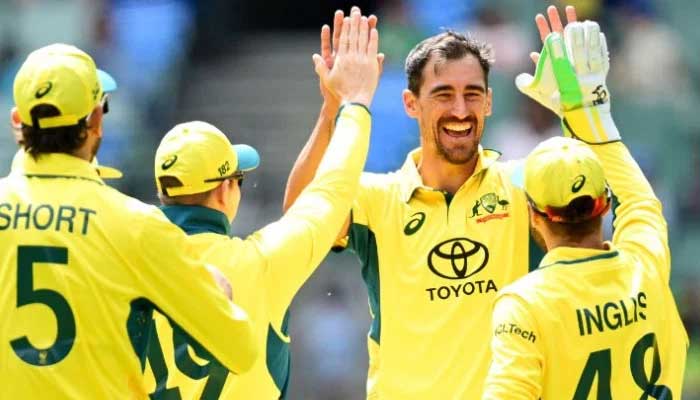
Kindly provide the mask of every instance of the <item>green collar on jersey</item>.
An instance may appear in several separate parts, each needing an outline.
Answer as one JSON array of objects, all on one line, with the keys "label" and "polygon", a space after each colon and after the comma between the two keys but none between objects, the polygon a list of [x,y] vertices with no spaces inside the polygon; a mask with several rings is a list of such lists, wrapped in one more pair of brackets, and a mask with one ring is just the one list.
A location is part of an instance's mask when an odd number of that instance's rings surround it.
[{"label": "green collar on jersey", "polygon": [[231,232],[231,226],[225,214],[217,210],[206,207],[194,205],[170,205],[166,206],[162,206],[161,209],[168,219],[173,223],[177,225],[189,235],[203,233],[213,233],[230,236]]},{"label": "green collar on jersey", "polygon": [[[407,156],[406,160],[401,168],[396,172],[400,177],[401,182],[400,191],[400,195],[403,202],[407,203],[411,198],[416,190],[420,188],[434,190],[423,185],[423,182],[417,166],[421,162],[422,152],[422,148],[418,148],[411,151]],[[473,175],[476,175],[485,171],[498,160],[501,154],[497,150],[485,149],[479,144],[478,151],[479,157]]]},{"label": "green collar on jersey", "polygon": [[608,250],[601,250],[585,248],[564,247],[558,247],[548,252],[540,263],[539,269],[546,268],[555,265],[569,265],[589,262],[617,257],[619,254],[618,250],[612,247]]}]

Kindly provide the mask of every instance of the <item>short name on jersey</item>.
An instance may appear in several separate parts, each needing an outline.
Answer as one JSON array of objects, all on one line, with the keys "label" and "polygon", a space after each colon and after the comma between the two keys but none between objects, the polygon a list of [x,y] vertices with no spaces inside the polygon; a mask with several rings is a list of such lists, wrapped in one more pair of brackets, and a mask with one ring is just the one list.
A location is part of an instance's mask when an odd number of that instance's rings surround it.
[{"label": "short name on jersey", "polygon": [[595,307],[577,309],[576,312],[580,337],[610,330],[615,330],[630,325],[639,321],[639,319],[646,320],[646,315],[644,311],[647,305],[646,301],[647,295],[643,292],[638,292],[636,296],[631,297],[595,305]]},{"label": "short name on jersey", "polygon": [[72,233],[88,234],[91,216],[96,215],[96,211],[91,209],[69,205],[33,204],[20,204],[0,203],[0,231],[11,229],[16,230],[28,230],[32,229],[41,230],[51,230]]}]

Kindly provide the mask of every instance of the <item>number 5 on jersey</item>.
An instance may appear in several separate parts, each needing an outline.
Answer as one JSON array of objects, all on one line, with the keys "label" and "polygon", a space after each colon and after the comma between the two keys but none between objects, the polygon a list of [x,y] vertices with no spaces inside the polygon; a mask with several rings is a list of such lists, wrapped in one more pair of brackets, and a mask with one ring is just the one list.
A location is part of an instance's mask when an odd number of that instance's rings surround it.
[{"label": "number 5 on jersey", "polygon": [[17,294],[16,301],[18,309],[31,304],[42,304],[50,308],[54,314],[57,325],[57,337],[51,346],[44,348],[38,348],[33,345],[27,335],[11,340],[10,344],[16,355],[26,363],[37,366],[45,366],[58,363],[66,357],[72,348],[76,337],[76,327],[73,313],[66,299],[59,293],[50,289],[34,289],[34,268],[37,263],[49,264],[53,267],[60,266],[68,266],[68,250],[64,247],[36,246],[18,246],[17,259]]}]

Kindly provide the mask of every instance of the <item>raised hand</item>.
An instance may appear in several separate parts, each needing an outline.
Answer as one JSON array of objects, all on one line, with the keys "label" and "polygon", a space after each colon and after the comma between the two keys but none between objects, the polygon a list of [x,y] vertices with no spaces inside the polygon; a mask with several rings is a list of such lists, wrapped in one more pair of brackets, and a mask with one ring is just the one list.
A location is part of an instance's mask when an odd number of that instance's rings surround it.
[{"label": "raised hand", "polygon": [[[548,6],[547,13],[549,20],[542,14],[536,14],[535,21],[542,43],[544,44],[546,37],[552,32],[558,32],[559,34],[563,34],[564,28],[560,18],[558,9],[554,6]],[[567,24],[578,21],[575,7],[571,6],[567,6],[565,9],[565,13],[567,18]],[[530,55],[534,62],[537,63],[539,57],[539,53],[533,52]]]},{"label": "raised hand", "polygon": [[[321,80],[322,87],[325,87],[330,95],[342,102],[357,102],[369,106],[377,86],[380,70],[380,63],[378,55],[378,33],[375,27],[370,27],[369,18],[361,15],[359,8],[354,7],[349,17],[342,18],[342,24],[339,19],[343,12],[336,12],[334,23],[336,30],[333,35],[333,48],[330,47],[330,29],[324,26],[322,30],[322,44],[321,49],[322,55],[314,54],[313,58],[315,69]],[[340,33],[335,40],[337,30],[340,25]],[[377,24],[375,18],[373,24]]]},{"label": "raised hand", "polygon": [[[558,86],[555,79],[546,44],[543,48],[542,54],[534,52],[529,55],[536,64],[535,76],[525,73],[519,74],[516,78],[515,83],[517,88],[523,93],[561,117],[562,115]],[[564,31],[564,28],[560,18],[558,9],[554,6],[548,6],[547,13],[549,20],[542,14],[536,14],[535,21],[543,44],[552,31],[557,34],[560,38]],[[566,7],[567,24],[575,23],[577,18],[575,8],[571,6]]]},{"label": "raised hand", "polygon": [[[333,22],[333,29],[328,25],[324,25],[321,30],[321,39],[320,54],[329,69],[333,67],[334,62],[337,52],[339,46],[340,36],[344,19],[344,14],[342,10],[337,10],[334,15]],[[325,109],[334,117],[340,105],[340,100],[333,96],[324,85],[320,81],[320,91],[325,103]],[[375,15],[371,15],[367,17],[369,29],[376,28],[378,20]],[[377,57],[380,64],[380,74],[383,64],[384,58],[384,54],[378,53]],[[351,10],[351,16],[353,12],[361,12],[358,6],[354,6]]]},{"label": "raised hand", "polygon": [[606,85],[606,79],[609,68],[609,59],[605,36],[595,21],[572,22],[566,26],[563,37],[557,33],[550,34],[545,41],[545,48],[548,53],[560,95],[560,103],[566,135],[573,136],[587,143],[596,144],[606,143],[620,140],[620,134],[614,123],[610,110],[610,95]]}]

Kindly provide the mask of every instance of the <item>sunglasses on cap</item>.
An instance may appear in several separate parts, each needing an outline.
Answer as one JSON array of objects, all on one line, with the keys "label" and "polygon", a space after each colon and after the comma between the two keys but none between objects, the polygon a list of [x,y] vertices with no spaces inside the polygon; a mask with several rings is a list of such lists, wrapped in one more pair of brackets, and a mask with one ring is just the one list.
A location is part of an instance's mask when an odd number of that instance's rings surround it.
[{"label": "sunglasses on cap", "polygon": [[242,187],[243,179],[244,181],[245,173],[242,171],[238,170],[233,173],[233,174],[221,177],[215,178],[207,179],[203,182],[211,182],[222,181],[230,179],[235,179],[237,182],[239,187]]},{"label": "sunglasses on cap", "polygon": [[102,108],[102,112],[103,114],[107,114],[109,111],[109,94],[105,93],[104,93],[100,102],[100,104]]},{"label": "sunglasses on cap", "polygon": [[[109,111],[109,94],[105,93],[103,93],[103,95],[100,101],[99,105],[101,106],[102,112],[103,115],[108,113]],[[90,121],[93,114],[92,115],[92,111],[86,118],[88,122]]]}]

